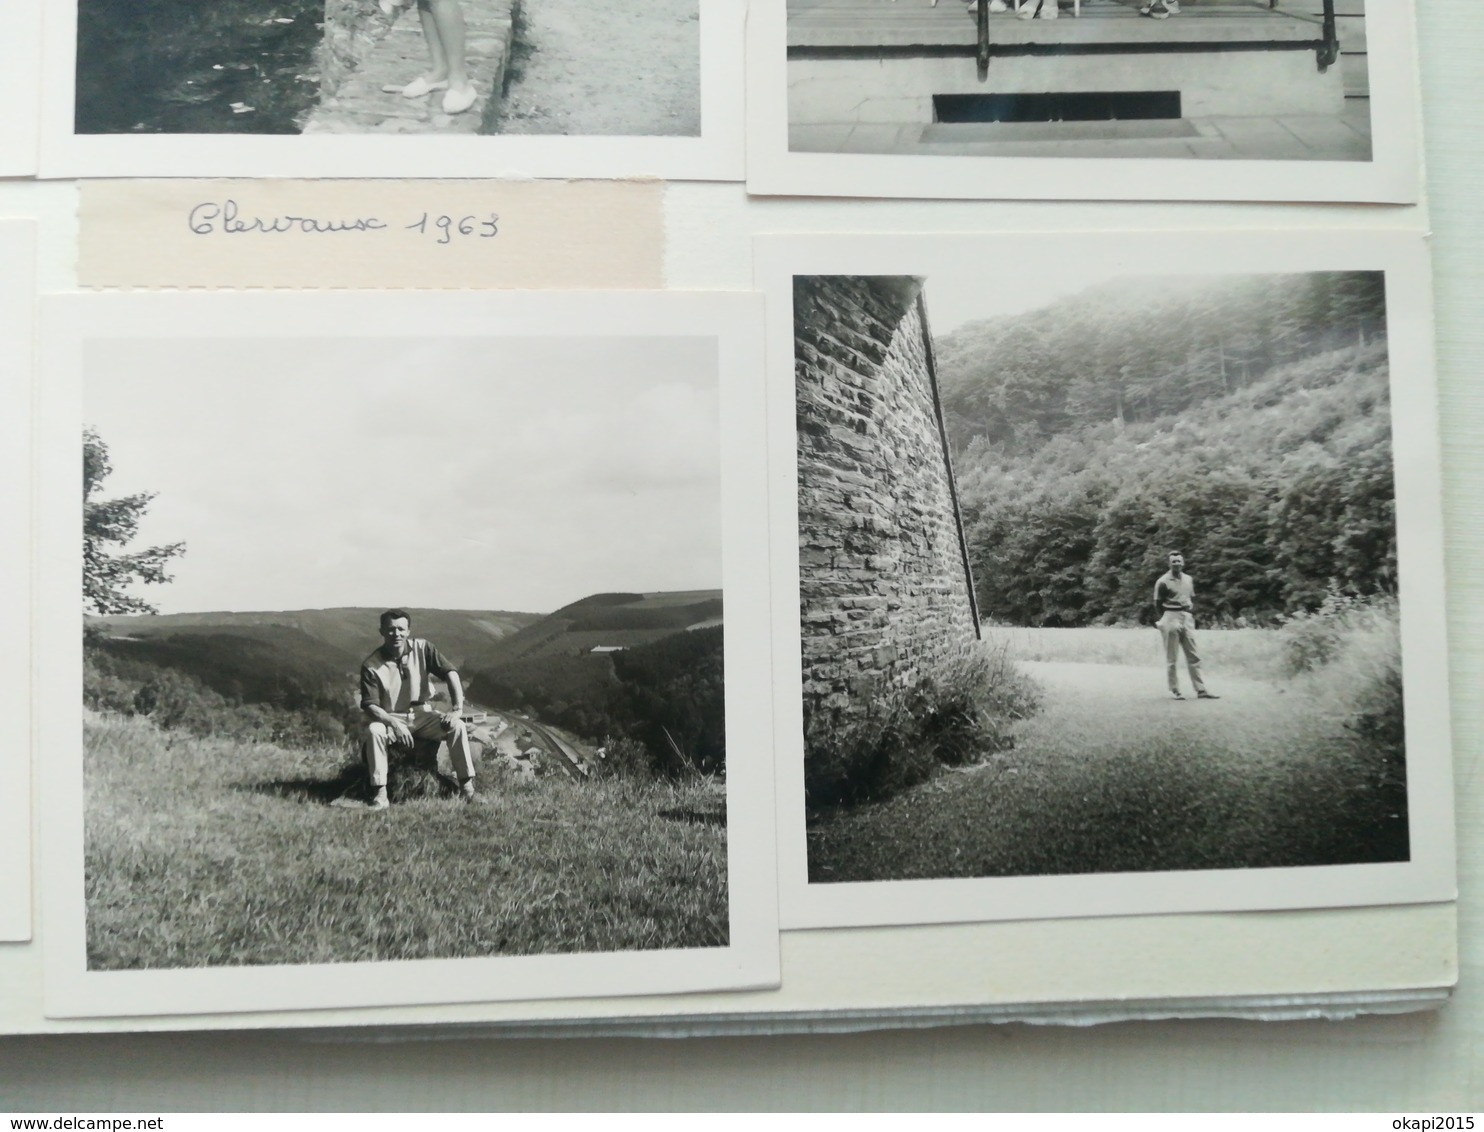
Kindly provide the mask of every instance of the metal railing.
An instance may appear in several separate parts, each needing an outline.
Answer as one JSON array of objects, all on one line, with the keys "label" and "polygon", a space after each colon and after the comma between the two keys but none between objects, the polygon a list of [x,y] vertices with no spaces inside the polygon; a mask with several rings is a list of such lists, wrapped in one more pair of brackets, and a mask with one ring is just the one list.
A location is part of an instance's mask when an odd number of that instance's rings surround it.
[{"label": "metal railing", "polygon": [[[1319,39],[1214,41],[1149,39],[1118,42],[1036,42],[994,43],[990,38],[989,0],[975,0],[976,43],[884,44],[869,47],[818,45],[789,47],[787,57],[803,59],[975,57],[980,81],[986,80],[993,57],[1075,55],[1186,54],[1286,51],[1314,51],[1319,71],[1325,72],[1338,61],[1340,50],[1334,0],[1322,0],[1322,20]],[[1198,17],[1201,13],[1191,10],[1181,18]],[[1280,0],[1268,0],[1268,8],[1276,9]]]}]

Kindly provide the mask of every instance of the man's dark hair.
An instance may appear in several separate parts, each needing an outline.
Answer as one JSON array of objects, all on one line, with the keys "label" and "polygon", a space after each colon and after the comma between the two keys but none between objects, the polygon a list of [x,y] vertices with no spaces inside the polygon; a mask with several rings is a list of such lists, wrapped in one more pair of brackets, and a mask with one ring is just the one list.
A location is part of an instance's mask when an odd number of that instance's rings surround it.
[{"label": "man's dark hair", "polygon": [[1182,552],[1178,550],[1172,550],[1167,554],[1167,558],[1180,557],[1183,559],[1184,556]]},{"label": "man's dark hair", "polygon": [[411,615],[404,610],[394,608],[382,612],[379,619],[379,627],[384,628],[392,621],[398,619],[406,619],[409,623],[409,627],[411,622]]}]

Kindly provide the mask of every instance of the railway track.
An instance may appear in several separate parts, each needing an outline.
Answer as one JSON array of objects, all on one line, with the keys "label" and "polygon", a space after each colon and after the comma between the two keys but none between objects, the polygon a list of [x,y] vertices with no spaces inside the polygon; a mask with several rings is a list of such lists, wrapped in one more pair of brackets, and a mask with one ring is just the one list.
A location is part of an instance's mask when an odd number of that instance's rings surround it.
[{"label": "railway track", "polygon": [[545,750],[552,752],[557,756],[556,760],[570,778],[579,781],[587,780],[588,774],[584,762],[574,748],[554,733],[536,721],[501,710],[486,710],[485,715],[502,717],[510,727],[523,728],[534,736]]}]

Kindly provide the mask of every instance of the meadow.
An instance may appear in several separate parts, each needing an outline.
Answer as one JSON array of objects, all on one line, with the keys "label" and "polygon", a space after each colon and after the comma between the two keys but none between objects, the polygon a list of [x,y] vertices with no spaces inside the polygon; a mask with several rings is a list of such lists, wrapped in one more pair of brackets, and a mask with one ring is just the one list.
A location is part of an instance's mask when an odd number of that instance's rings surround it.
[{"label": "meadow", "polygon": [[[1099,663],[1131,665],[1162,664],[1162,642],[1155,628],[1118,627],[1046,628],[984,626],[983,635],[987,641],[1004,645],[1010,657],[1018,661]],[[1202,659],[1213,671],[1236,672],[1254,679],[1277,679],[1284,673],[1284,640],[1281,634],[1267,629],[1202,629],[1197,633]]]},{"label": "meadow", "polygon": [[724,946],[729,939],[724,798],[715,785],[618,778],[583,782],[552,776],[523,781],[490,765],[478,777],[478,804],[428,797],[374,812],[328,805],[355,777],[344,748],[299,749],[162,730],[143,718],[88,711],[85,716],[87,934],[91,969],[124,969],[368,961]]}]

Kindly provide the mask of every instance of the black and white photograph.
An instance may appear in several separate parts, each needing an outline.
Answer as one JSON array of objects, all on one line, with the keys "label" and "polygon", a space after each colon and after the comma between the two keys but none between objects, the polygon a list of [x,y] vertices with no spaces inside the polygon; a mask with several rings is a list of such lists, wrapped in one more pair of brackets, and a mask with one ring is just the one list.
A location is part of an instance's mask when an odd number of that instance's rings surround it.
[{"label": "black and white photograph", "polygon": [[[771,87],[754,134],[775,160],[784,141],[799,187],[870,172],[883,176],[844,192],[905,195],[912,184],[931,196],[1212,196],[1264,198],[1286,179],[1290,199],[1324,199],[1328,193],[1383,191],[1372,167],[1399,159],[1392,191],[1417,178],[1414,147],[1397,135],[1413,133],[1416,93],[1410,82],[1396,83],[1389,39],[1405,6],[1352,0],[788,0],[775,6],[765,55],[752,61],[754,88]],[[758,174],[763,191],[793,192],[781,169],[765,164]],[[1127,180],[1153,161],[1142,192]],[[787,129],[778,130],[779,88]]]},{"label": "black and white photograph", "polygon": [[[793,769],[792,867],[817,908],[882,883],[1111,877],[1161,911],[1375,901],[1378,883],[1398,900],[1436,898],[1438,782],[1446,777],[1446,671],[1435,615],[1441,599],[1435,423],[1416,409],[1432,403],[1426,357],[1412,352],[1426,285],[1420,248],[1379,247],[1369,268],[1301,247],[1274,254],[1276,241],[1131,235],[988,240],[946,256],[951,240],[924,241],[919,273],[791,272],[799,682]],[[1025,888],[1003,905],[993,889],[952,909],[951,920],[1016,916]],[[1105,902],[1084,885],[1063,907],[1048,886],[1049,914],[1090,914]]]},{"label": "black and white photograph", "polygon": [[[745,805],[750,783],[767,804],[767,755],[746,732],[767,733],[766,678],[752,696],[748,626],[739,627],[725,568],[723,416],[738,369],[722,353],[750,304],[676,304],[650,303],[548,302],[517,313],[486,302],[487,332],[469,331],[428,296],[388,297],[360,313],[396,323],[398,331],[356,336],[332,316],[320,333],[251,332],[286,304],[197,304],[211,332],[165,334],[171,304],[140,303],[148,330],[112,337],[123,306],[75,307],[88,328],[81,346],[81,736],[87,973],[618,955],[637,961],[629,985],[609,971],[605,994],[755,983],[767,964],[747,950],[760,937],[748,869],[767,868],[766,817]],[[572,995],[568,979],[549,987],[494,969],[441,988],[394,989],[466,1000]],[[765,614],[744,593],[740,605],[765,643]],[[586,321],[580,334],[554,331],[565,320]]]},{"label": "black and white photograph", "polygon": [[625,0],[615,5],[576,0],[234,0],[205,6],[186,0],[70,0],[52,13],[47,175],[154,172],[324,175],[467,176],[505,171],[548,175],[740,177],[740,0]]},{"label": "black and white photograph", "polygon": [[6,13],[6,34],[0,41],[0,97],[8,110],[0,120],[0,177],[32,176],[37,172],[38,152],[38,126],[40,111],[42,10],[39,5],[15,4]]},{"label": "black and white photograph", "polygon": [[[8,631],[11,641],[0,662],[0,712],[8,722],[8,738],[0,747],[0,776],[6,785],[0,792],[0,922],[0,941],[21,941],[31,939],[32,897],[30,729],[30,641],[31,565],[24,539],[11,537],[0,550],[0,580],[9,601]],[[35,304],[35,226],[28,221],[0,221],[0,379],[7,411],[0,415],[0,483],[17,487],[29,482],[31,471],[30,407],[33,372],[33,331]],[[0,491],[0,529],[21,533],[32,527],[31,502],[27,491]]]}]

